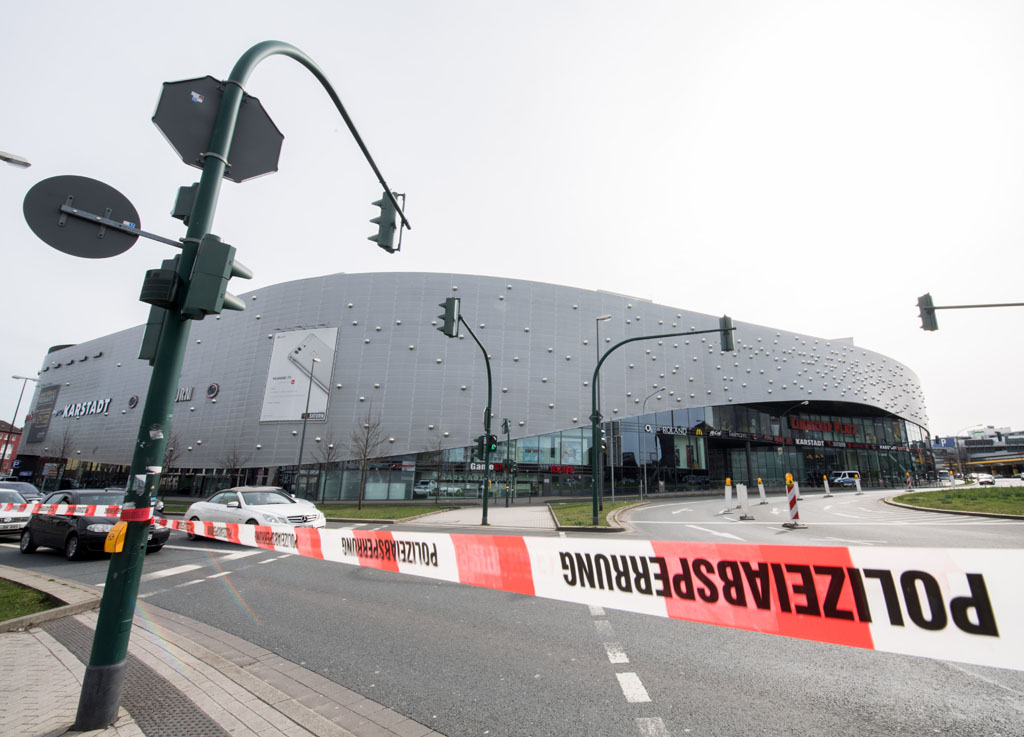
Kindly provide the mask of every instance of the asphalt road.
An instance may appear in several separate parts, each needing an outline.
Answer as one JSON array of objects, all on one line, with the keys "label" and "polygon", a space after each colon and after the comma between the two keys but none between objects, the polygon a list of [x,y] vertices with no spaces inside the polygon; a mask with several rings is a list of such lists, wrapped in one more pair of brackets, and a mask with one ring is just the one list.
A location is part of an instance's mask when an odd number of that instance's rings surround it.
[{"label": "asphalt road", "polygon": [[[1024,734],[1024,673],[880,653],[569,604],[238,547],[214,541],[189,542],[175,532],[170,545],[148,558],[139,597],[141,617],[148,601],[239,635],[452,737],[491,735],[573,735],[658,737],[692,735],[950,735],[1004,737]],[[706,499],[670,505],[656,505],[649,520],[635,519],[637,537],[649,527],[663,540],[671,527],[657,522],[668,514],[685,533],[728,542],[689,524],[717,532],[775,535],[782,520],[768,519],[763,524],[713,519],[719,499]],[[938,528],[901,519],[902,509],[852,521],[822,537],[857,535],[866,540],[887,539],[883,544],[907,544],[903,529],[957,546],[960,535],[984,534],[965,524]],[[98,585],[106,579],[106,559],[69,563],[55,550],[21,556],[13,540],[0,545],[0,562]],[[807,501],[808,528],[791,534],[817,535],[825,520],[811,524],[811,508],[827,500]],[[1002,524],[1018,543],[1022,528]],[[871,503],[868,493],[850,504]]]},{"label": "asphalt road", "polygon": [[780,494],[769,494],[765,505],[760,505],[758,491],[753,488],[746,513],[752,520],[744,520],[734,493],[731,504],[726,505],[724,494],[714,498],[655,500],[620,517],[630,529],[630,535],[647,539],[792,545],[1018,548],[1024,547],[1024,520],[939,513],[893,506],[882,501],[900,494],[892,491],[867,491],[859,495],[851,490],[834,490],[829,498],[819,489],[802,492],[797,507],[803,529],[788,529],[781,525],[790,520],[787,498]]}]

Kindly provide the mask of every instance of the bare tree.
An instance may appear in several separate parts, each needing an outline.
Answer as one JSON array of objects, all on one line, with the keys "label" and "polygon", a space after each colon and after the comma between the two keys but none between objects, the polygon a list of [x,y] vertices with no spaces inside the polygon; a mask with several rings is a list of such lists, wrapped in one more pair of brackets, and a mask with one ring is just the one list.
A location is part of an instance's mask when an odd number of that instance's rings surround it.
[{"label": "bare tree", "polygon": [[442,437],[436,435],[428,445],[427,452],[424,456],[428,467],[433,467],[437,469],[437,477],[435,491],[435,505],[439,504],[440,493],[443,483],[445,472],[444,455],[444,441]]},{"label": "bare tree", "polygon": [[317,443],[314,454],[318,469],[317,490],[316,497],[323,503],[324,487],[322,477],[325,467],[337,461],[341,457],[342,449],[334,438],[333,430],[328,429],[323,439]]},{"label": "bare tree", "polygon": [[251,453],[240,450],[236,442],[229,449],[225,449],[218,460],[218,465],[226,469],[229,473],[231,480],[231,486],[236,486],[238,477],[242,469],[251,457]]},{"label": "bare tree", "polygon": [[373,415],[370,406],[360,427],[353,429],[350,437],[349,448],[360,468],[359,496],[357,506],[360,510],[364,496],[367,471],[372,458],[379,457],[381,449],[385,442],[381,426],[381,420],[379,415]]},{"label": "bare tree", "polygon": [[53,448],[53,456],[59,460],[59,465],[56,483],[56,489],[60,489],[63,478],[64,471],[70,456],[74,452],[74,448],[77,443],[76,438],[76,434],[70,422],[65,422],[63,433],[55,440],[55,444]]}]

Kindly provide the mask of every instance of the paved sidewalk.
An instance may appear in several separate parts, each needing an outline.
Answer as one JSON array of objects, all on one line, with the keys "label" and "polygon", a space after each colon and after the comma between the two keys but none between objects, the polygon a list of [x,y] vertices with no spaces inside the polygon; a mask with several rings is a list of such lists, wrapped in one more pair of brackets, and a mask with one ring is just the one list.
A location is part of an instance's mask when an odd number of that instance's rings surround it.
[{"label": "paved sidewalk", "polygon": [[83,593],[90,590],[79,584],[0,565],[0,577],[39,589],[61,600],[76,599],[76,603],[21,623],[25,630],[0,632],[0,683],[4,683],[5,705],[0,711],[0,737],[72,737],[178,737],[182,735],[250,737],[442,737],[438,733],[302,667],[228,633],[146,603],[137,610],[130,643],[128,668],[118,721],[105,729],[82,733],[72,730],[99,602],[99,591],[91,592],[90,611],[83,611]]},{"label": "paved sidewalk", "polygon": [[[556,530],[556,522],[547,504],[543,503],[526,504],[525,502],[518,502],[506,508],[503,502],[490,502],[488,506],[488,525],[494,527],[528,529],[537,529]],[[473,505],[458,509],[431,514],[401,523],[410,525],[448,527],[457,526],[474,526],[480,529],[482,520],[482,505]]]}]

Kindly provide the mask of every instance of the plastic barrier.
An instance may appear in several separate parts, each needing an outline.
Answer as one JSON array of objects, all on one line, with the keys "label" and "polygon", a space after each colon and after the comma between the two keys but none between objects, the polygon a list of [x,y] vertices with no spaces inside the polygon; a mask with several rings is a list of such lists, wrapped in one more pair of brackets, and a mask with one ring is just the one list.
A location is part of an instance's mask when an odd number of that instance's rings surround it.
[{"label": "plastic barrier", "polygon": [[754,518],[749,514],[748,501],[748,490],[746,485],[742,484],[737,484],[737,495],[741,512],[740,520],[753,520]]},{"label": "plastic barrier", "polygon": [[732,491],[731,478],[726,478],[724,490],[725,496],[725,508],[719,514],[727,514],[732,512]]},{"label": "plastic barrier", "polygon": [[786,484],[789,513],[789,522],[783,523],[783,526],[792,529],[797,529],[806,528],[806,526],[800,522],[798,508],[799,492],[798,485],[794,482],[792,474],[786,473]]},{"label": "plastic barrier", "polygon": [[827,475],[823,475],[823,480],[825,491],[825,497],[831,497],[833,496],[830,490],[830,488]]},{"label": "plastic barrier", "polygon": [[758,488],[760,499],[759,505],[760,504],[762,505],[767,504],[766,495],[763,482],[759,476],[758,480]]}]

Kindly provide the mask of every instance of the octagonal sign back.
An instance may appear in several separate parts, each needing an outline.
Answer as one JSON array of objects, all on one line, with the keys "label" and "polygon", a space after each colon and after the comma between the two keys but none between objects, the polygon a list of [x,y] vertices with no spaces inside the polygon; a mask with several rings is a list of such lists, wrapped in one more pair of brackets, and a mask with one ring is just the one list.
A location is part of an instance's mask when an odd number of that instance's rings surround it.
[{"label": "octagonal sign back", "polygon": [[[164,83],[162,93],[152,120],[185,163],[200,168],[204,166],[203,154],[208,150],[223,92],[223,83],[210,76],[200,78]],[[277,171],[283,137],[257,98],[244,93],[228,157],[229,166],[223,176],[228,180],[239,182]]]}]

